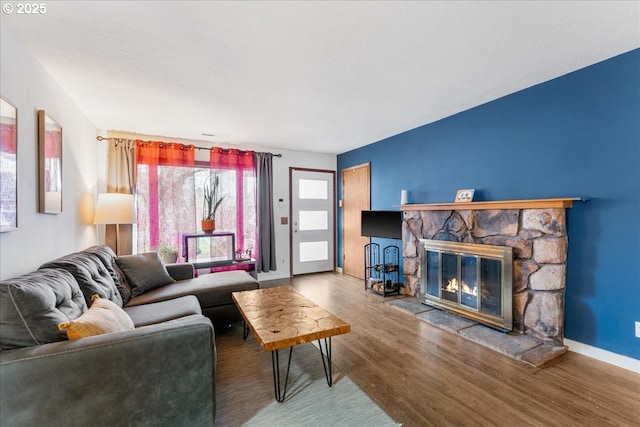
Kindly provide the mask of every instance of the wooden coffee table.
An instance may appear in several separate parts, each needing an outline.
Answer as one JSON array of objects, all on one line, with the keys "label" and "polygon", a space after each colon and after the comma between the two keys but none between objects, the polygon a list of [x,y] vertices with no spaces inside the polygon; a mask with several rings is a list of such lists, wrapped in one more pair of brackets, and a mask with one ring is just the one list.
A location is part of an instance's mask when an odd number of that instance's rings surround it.
[{"label": "wooden coffee table", "polygon": [[[248,330],[252,331],[257,340],[264,350],[272,352],[272,359],[274,382],[274,389],[276,401],[283,402],[285,398],[292,352],[295,345],[317,340],[320,348],[320,352],[328,386],[332,387],[331,356],[331,337],[350,332],[350,325],[315,304],[289,286],[271,288],[237,292],[233,292],[232,296],[245,322],[244,338],[247,338]],[[289,354],[283,392],[281,388],[278,351],[289,347]],[[322,343],[324,339],[324,351]]]}]

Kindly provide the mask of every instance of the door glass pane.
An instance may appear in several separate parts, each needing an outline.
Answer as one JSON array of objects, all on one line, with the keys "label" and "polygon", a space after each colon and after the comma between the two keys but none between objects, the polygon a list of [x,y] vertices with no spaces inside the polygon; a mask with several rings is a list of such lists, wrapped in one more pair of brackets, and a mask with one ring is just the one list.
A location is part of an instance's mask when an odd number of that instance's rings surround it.
[{"label": "door glass pane", "polygon": [[318,241],[316,242],[301,242],[299,245],[300,262],[323,261],[328,259],[328,241]]},{"label": "door glass pane", "polygon": [[501,286],[502,282],[501,273],[501,261],[493,259],[481,258],[481,290],[482,288],[481,302],[482,312],[498,316],[502,316],[502,301]]},{"label": "door glass pane", "polygon": [[458,303],[459,288],[458,277],[458,255],[449,253],[442,253],[442,273],[441,282],[442,298],[450,301]]},{"label": "door glass pane", "polygon": [[477,271],[478,257],[470,255],[461,255],[461,297],[460,304],[477,310],[478,306],[477,291],[477,281],[478,275]]},{"label": "door glass pane", "polygon": [[299,231],[320,230],[328,230],[328,211],[299,211]]},{"label": "door glass pane", "polygon": [[427,263],[427,279],[426,290],[427,294],[434,296],[439,297],[439,272],[440,268],[439,261],[439,252],[433,251],[426,251]]},{"label": "door glass pane", "polygon": [[299,179],[299,199],[307,199],[328,200],[328,182],[325,180]]}]

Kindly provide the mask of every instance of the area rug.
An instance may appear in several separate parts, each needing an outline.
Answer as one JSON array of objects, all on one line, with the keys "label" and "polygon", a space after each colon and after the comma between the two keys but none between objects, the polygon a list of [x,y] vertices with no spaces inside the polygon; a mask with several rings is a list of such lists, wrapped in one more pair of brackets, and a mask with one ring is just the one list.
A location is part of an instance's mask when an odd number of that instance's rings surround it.
[{"label": "area rug", "polygon": [[[216,417],[216,426],[278,427],[353,427],[363,426],[374,427],[396,427],[400,425],[394,421],[333,363],[332,369],[333,387],[328,387],[319,350],[315,345],[308,343],[294,346],[286,398],[283,403],[276,403],[274,395],[270,352],[264,352],[251,335],[244,343],[238,336],[228,337],[226,332],[218,335],[218,372],[217,391],[218,413]],[[280,351],[281,372],[284,381],[288,351]]]},{"label": "area rug", "polygon": [[[278,426],[285,427],[316,426],[320,427],[333,426],[387,426],[392,427],[399,426],[347,377],[338,378],[335,384],[329,388],[322,372],[311,375],[305,375],[294,379],[292,390],[288,391],[287,400],[282,403],[272,402],[253,416],[254,417],[242,425],[250,427],[271,427]],[[319,356],[315,355],[312,359],[318,358],[315,362],[320,362]]]}]

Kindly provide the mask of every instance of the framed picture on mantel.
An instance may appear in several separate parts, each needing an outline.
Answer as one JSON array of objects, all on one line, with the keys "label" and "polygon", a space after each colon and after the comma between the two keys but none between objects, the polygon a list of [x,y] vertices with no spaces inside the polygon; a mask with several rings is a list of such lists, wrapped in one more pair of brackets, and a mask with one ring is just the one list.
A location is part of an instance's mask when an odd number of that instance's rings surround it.
[{"label": "framed picture on mantel", "polygon": [[475,190],[473,189],[460,189],[462,190],[458,190],[456,195],[455,202],[457,203],[461,203],[472,202]]}]

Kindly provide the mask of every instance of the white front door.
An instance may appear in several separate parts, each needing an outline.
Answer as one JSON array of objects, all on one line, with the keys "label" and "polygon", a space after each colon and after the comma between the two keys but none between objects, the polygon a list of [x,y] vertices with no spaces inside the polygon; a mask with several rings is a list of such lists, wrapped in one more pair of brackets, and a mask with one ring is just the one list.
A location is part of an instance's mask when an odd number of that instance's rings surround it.
[{"label": "white front door", "polygon": [[330,171],[315,171],[296,169],[291,169],[292,211],[291,237],[292,247],[292,275],[329,271],[334,271],[335,245],[335,173]]}]

